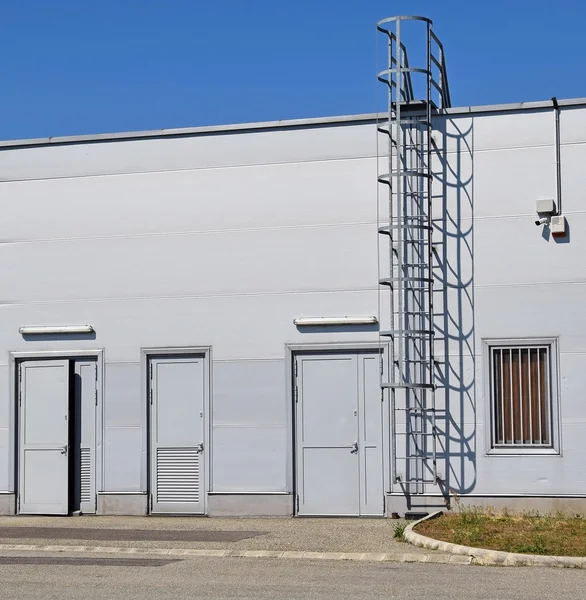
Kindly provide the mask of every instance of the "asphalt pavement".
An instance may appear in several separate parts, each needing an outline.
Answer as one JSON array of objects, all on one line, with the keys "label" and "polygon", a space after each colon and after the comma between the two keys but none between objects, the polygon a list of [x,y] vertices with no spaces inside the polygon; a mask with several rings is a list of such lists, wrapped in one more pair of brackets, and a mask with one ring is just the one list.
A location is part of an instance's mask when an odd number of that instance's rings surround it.
[{"label": "asphalt pavement", "polygon": [[432,598],[436,600],[512,600],[583,599],[586,587],[586,572],[581,570],[382,563],[359,563],[328,561],[260,560],[240,558],[223,559],[207,558],[174,559],[101,557],[92,555],[74,556],[65,554],[53,555],[35,552],[12,554],[0,557],[0,599],[21,600],[95,600],[105,598],[112,600],[169,600],[286,599],[355,600]]}]

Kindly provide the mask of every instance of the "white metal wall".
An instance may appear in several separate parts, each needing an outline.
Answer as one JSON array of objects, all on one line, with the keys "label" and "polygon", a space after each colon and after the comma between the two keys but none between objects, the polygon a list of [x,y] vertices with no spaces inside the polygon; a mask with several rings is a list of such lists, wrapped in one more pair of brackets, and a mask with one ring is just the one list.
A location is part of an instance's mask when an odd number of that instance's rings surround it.
[{"label": "white metal wall", "polygon": [[[103,492],[136,492],[146,490],[146,403],[141,390],[141,347],[212,346],[212,490],[220,492],[291,492],[291,409],[287,402],[285,343],[376,341],[376,331],[300,332],[292,323],[297,315],[377,314],[376,135],[373,123],[360,123],[175,138],[159,138],[6,149],[0,150],[0,189],[4,212],[0,227],[0,271],[3,279],[0,320],[0,490],[13,491],[13,414],[8,364],[9,351],[105,348],[106,370]],[[447,302],[451,342],[436,349],[450,356],[449,403],[452,421],[460,425],[452,449],[452,482],[463,491],[479,493],[584,493],[586,473],[580,442],[586,432],[581,390],[585,387],[586,321],[582,307],[586,282],[584,193],[586,177],[586,108],[562,109],[563,207],[571,229],[569,243],[546,242],[534,222],[535,199],[555,196],[554,120],[552,110],[459,114],[438,125],[437,140],[449,153],[443,177],[450,185],[437,216],[453,236],[446,248],[448,290],[436,308]],[[562,457],[486,457],[482,341],[486,337],[529,337],[560,336]],[[24,340],[17,329],[24,324],[93,324],[97,336],[75,340]]]}]

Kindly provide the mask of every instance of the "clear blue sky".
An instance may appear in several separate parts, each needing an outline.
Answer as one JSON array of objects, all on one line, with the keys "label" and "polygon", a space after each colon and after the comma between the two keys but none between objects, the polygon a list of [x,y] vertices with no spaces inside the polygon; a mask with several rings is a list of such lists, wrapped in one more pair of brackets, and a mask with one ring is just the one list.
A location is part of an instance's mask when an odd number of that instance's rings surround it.
[{"label": "clear blue sky", "polygon": [[586,0],[222,0],[0,0],[0,139],[66,135],[310,117],[371,112],[376,109],[376,20],[396,14],[421,14],[431,17],[446,49],[453,105],[474,105],[586,96]]}]

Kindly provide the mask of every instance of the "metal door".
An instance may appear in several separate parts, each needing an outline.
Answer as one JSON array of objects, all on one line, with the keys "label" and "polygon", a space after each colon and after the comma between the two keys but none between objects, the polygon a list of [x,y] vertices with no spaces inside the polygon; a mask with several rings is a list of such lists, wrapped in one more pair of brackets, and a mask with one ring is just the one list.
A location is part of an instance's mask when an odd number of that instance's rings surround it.
[{"label": "metal door", "polygon": [[378,354],[350,354],[297,355],[295,364],[296,446],[296,462],[298,507],[298,515],[351,516],[367,515],[378,516],[383,515],[382,416],[382,407],[378,376]]},{"label": "metal door", "polygon": [[69,495],[68,480],[69,460],[68,456],[69,424],[69,360],[51,360],[49,361],[24,361],[19,366],[19,465],[18,470],[19,512],[25,514],[43,514],[64,515],[68,514],[68,499]]},{"label": "metal door", "polygon": [[150,463],[151,513],[178,513],[203,514],[205,510],[204,498],[205,488],[204,410],[205,386],[204,356],[180,356],[172,357],[151,358],[149,365],[150,389]]},{"label": "metal door", "polygon": [[76,447],[71,450],[75,453],[74,460],[74,475],[76,482],[76,498],[74,504],[79,507],[82,513],[96,513],[95,467],[96,461],[96,408],[98,396],[97,391],[97,362],[93,360],[76,360],[74,364],[75,382],[75,405],[74,416],[76,420],[74,438]]},{"label": "metal door", "polygon": [[360,498],[360,516],[382,516],[384,512],[383,437],[383,412],[382,397],[379,379],[380,360],[378,354],[358,354],[358,395],[359,407],[358,418],[359,432],[358,436],[359,444]]}]

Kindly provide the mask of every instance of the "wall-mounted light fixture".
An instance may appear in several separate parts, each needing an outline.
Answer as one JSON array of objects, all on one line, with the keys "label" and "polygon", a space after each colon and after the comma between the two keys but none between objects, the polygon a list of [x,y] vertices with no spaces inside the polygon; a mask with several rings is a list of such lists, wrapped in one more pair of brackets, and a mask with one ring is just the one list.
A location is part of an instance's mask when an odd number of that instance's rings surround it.
[{"label": "wall-mounted light fixture", "polygon": [[19,328],[19,332],[23,335],[36,335],[59,334],[88,334],[94,332],[94,328],[90,325],[66,325],[64,326],[24,326]]},{"label": "wall-mounted light fixture", "polygon": [[373,316],[342,316],[340,317],[299,317],[294,319],[294,324],[297,326],[325,326],[348,325],[373,325],[378,323],[377,317]]}]

